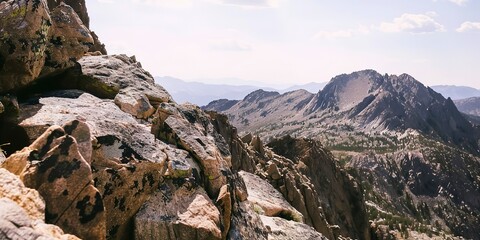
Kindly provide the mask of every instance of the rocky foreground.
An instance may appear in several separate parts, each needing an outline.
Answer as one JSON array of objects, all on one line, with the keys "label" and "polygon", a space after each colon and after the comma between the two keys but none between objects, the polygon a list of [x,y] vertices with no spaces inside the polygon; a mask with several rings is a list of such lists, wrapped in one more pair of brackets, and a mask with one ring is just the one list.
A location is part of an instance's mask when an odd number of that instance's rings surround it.
[{"label": "rocky foreground", "polygon": [[[124,55],[108,55],[96,36],[88,27],[88,16],[84,1],[4,0],[0,2],[0,145],[0,239],[337,239],[341,238],[372,239],[362,188],[353,177],[341,168],[330,154],[317,141],[286,138],[266,147],[259,138],[250,135],[241,139],[224,115],[203,111],[195,105],[179,105],[152,77],[135,58]],[[294,145],[294,151],[285,151]]]}]

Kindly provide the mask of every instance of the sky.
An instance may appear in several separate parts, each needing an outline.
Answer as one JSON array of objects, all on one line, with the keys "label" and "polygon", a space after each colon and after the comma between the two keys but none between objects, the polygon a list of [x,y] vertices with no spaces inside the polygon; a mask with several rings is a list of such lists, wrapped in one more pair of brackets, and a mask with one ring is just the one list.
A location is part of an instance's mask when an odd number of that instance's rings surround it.
[{"label": "sky", "polygon": [[123,53],[136,56],[143,66],[155,76],[171,76],[186,80],[198,80],[210,83],[223,83],[238,84],[241,78],[243,83],[261,82],[273,86],[284,86],[314,82],[325,82],[337,75],[365,69],[374,69],[381,73],[397,74],[408,73],[426,85],[462,85],[480,88],[480,0],[250,0],[86,0],[90,18],[90,28],[98,34],[110,54]]}]

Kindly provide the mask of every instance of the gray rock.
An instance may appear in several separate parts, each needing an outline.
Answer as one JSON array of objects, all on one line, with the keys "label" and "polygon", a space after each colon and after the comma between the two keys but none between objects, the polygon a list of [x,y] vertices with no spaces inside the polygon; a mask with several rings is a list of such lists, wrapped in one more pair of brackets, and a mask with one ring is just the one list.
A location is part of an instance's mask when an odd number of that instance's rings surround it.
[{"label": "gray rock", "polygon": [[147,201],[135,217],[135,235],[136,239],[164,239],[168,240],[181,239],[222,239],[220,224],[220,213],[206,193],[203,189],[188,185],[191,183],[185,183],[187,184],[176,189],[172,186],[164,185],[159,193],[158,192]]},{"label": "gray rock", "polygon": [[289,221],[282,218],[276,217],[260,216],[263,223],[269,231],[269,240],[327,240],[327,238],[313,229],[313,228],[305,224],[300,223],[293,221]]},{"label": "gray rock", "polygon": [[[140,63],[136,61],[135,57],[129,57],[125,55],[103,55],[99,56],[86,56],[78,61],[78,68],[70,70],[68,77],[71,78],[69,82],[63,81],[59,83],[65,85],[70,88],[80,89],[102,98],[107,98],[114,99],[117,94],[126,95],[125,98],[130,99],[129,95],[134,97],[137,101],[142,96],[146,97],[152,106],[156,107],[163,102],[168,102],[172,100],[170,96],[163,87],[156,85],[152,76],[142,68]],[[126,90],[121,92],[122,88]]]},{"label": "gray rock", "polygon": [[288,218],[288,220],[296,221],[302,223],[305,221],[303,215],[290,205],[285,199],[282,194],[266,181],[255,175],[244,171],[240,171],[239,174],[243,179],[246,185],[248,193],[248,201],[252,203],[256,207],[256,211],[258,211],[263,215],[271,217],[277,217]]}]

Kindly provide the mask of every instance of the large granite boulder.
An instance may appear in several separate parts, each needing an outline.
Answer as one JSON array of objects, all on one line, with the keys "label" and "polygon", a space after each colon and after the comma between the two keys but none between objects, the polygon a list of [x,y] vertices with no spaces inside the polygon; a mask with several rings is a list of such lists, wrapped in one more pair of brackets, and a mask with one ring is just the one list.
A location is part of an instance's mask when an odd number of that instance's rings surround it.
[{"label": "large granite boulder", "polygon": [[19,177],[0,167],[0,239],[54,239],[73,240],[78,238],[72,235],[64,234],[62,230],[57,226],[44,223],[45,213],[45,204],[39,193],[35,189],[26,188]]},{"label": "large granite boulder", "polygon": [[187,182],[177,189],[171,184],[162,185],[161,190],[154,195],[142,208],[135,217],[135,235],[136,239],[164,239],[168,240],[183,239],[190,239],[194,240],[207,239],[222,239],[222,234],[220,226],[220,212],[215,206],[213,202],[202,188],[197,187]]},{"label": "large granite boulder", "polygon": [[[21,105],[22,111],[20,126],[24,129],[31,140],[36,139],[42,131],[52,125],[63,125],[70,121],[81,120],[90,128],[90,135],[78,133],[65,126],[65,131],[71,131],[72,136],[77,134],[77,142],[84,143],[82,154],[88,161],[93,171],[91,175],[95,186],[99,191],[109,216],[106,220],[106,232],[108,238],[113,239],[129,238],[133,232],[132,218],[142,205],[155,190],[167,169],[167,150],[168,146],[155,138],[150,132],[150,127],[137,121],[133,116],[120,110],[112,100],[103,100],[86,93],[71,90],[51,93],[44,97],[34,99]],[[170,150],[171,159],[184,159],[174,157]]]},{"label": "large granite boulder", "polygon": [[45,52],[49,40],[48,36],[52,23],[47,5],[44,0],[30,1],[20,1],[10,0],[0,2],[0,93],[1,93],[27,85],[37,78],[42,70],[46,57]]},{"label": "large granite boulder", "polygon": [[60,2],[53,8],[48,8],[46,0],[24,1],[9,0],[0,2],[0,93],[18,89],[31,83],[38,78],[61,72],[67,68],[72,67],[78,59],[82,57],[95,42],[89,30],[71,7]]},{"label": "large granite boulder", "polygon": [[230,155],[223,138],[216,132],[208,116],[196,106],[190,105],[180,105],[164,103],[160,105],[156,112],[152,132],[160,139],[166,142],[177,145],[186,150],[194,157],[199,164],[206,179],[206,189],[210,196],[217,197],[221,187],[227,183],[227,175],[229,175],[231,166]]},{"label": "large granite boulder", "polygon": [[[65,231],[84,238],[105,239],[105,224],[106,218],[104,205],[100,192],[94,187],[90,164],[84,159],[74,137],[66,133],[65,128],[72,132],[74,127],[86,124],[79,122],[68,123],[64,128],[55,125],[49,128],[33,143],[28,147],[8,157],[0,166],[19,176],[27,187],[37,189],[46,202],[46,222],[59,225]],[[88,131],[88,127],[83,126],[79,127]]]},{"label": "large granite boulder", "polygon": [[279,217],[298,222],[303,223],[303,215],[290,205],[285,199],[282,194],[278,191],[270,184],[266,181],[255,175],[244,171],[240,171],[239,173],[246,185],[248,193],[248,200],[255,206],[257,211],[261,212],[261,214],[266,216],[273,217]]},{"label": "large granite boulder", "polygon": [[[136,105],[138,101],[138,107],[134,107],[133,115],[137,115],[137,109],[144,109],[143,112],[151,112],[151,106],[157,107],[160,103],[172,101],[171,97],[163,87],[155,84],[154,79],[151,74],[143,69],[140,63],[136,61],[135,57],[130,57],[123,55],[114,55],[86,56],[79,60],[76,68],[70,70],[65,77],[59,80],[58,84],[68,88],[80,89],[90,93],[98,97],[113,99],[118,95],[124,95],[117,97],[116,102],[122,109],[130,109],[129,105]],[[64,78],[70,81],[63,81]]]},{"label": "large granite boulder", "polygon": [[47,46],[45,53],[46,57],[41,76],[43,76],[57,72],[68,68],[74,66],[76,61],[82,57],[89,49],[93,44],[93,39],[88,28],[83,23],[72,7],[63,3],[61,3],[51,11],[50,15],[52,25],[49,34]]}]

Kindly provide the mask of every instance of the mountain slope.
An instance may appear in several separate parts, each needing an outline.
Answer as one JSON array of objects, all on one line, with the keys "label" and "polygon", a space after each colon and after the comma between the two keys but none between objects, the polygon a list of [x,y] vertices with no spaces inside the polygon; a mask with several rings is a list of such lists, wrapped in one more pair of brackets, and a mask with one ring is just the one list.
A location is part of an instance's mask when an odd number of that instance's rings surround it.
[{"label": "mountain slope", "polygon": [[467,114],[471,115],[480,116],[480,97],[471,97],[473,98],[469,98],[456,100],[454,102],[458,109],[460,111]]},{"label": "mountain slope", "polygon": [[[376,236],[381,239],[412,235],[411,229],[430,236],[448,233],[475,239],[480,237],[480,230],[477,225],[480,220],[480,156],[478,142],[480,138],[477,129],[465,119],[464,115],[458,111],[451,99],[447,99],[406,74],[398,75],[382,75],[372,70],[365,70],[349,74],[339,75],[331,80],[323,90],[314,95],[297,92],[297,108],[288,104],[289,94],[254,92],[250,97],[224,108],[224,112],[240,131],[256,134],[266,141],[276,142],[275,138],[286,136],[306,137],[320,140],[337,158],[361,184],[365,190],[369,219],[373,222]],[[279,153],[293,149],[294,145],[280,147]]]},{"label": "mountain slope", "polygon": [[[443,97],[431,89],[426,87],[407,74],[397,75],[382,75],[372,70],[366,70],[347,75],[343,74],[332,79],[323,90],[312,96],[306,92],[293,92],[280,95],[270,95],[266,98],[257,97],[255,101],[246,98],[227,109],[226,107],[221,108],[224,113],[228,115],[233,124],[243,131],[265,133],[265,137],[273,137],[289,131],[301,136],[311,137],[319,134],[315,129],[327,128],[331,125],[342,125],[371,132],[394,131],[405,131],[410,128],[422,133],[462,147],[474,152],[478,152],[478,145],[475,136],[476,131],[457,109],[452,101]],[[220,110],[219,106],[207,106],[206,109],[215,110]],[[289,99],[293,93],[298,97]],[[294,100],[294,105],[287,103]],[[304,128],[310,124],[314,127]],[[275,127],[281,123],[282,127]],[[259,92],[255,92],[250,95],[255,95]]]}]

